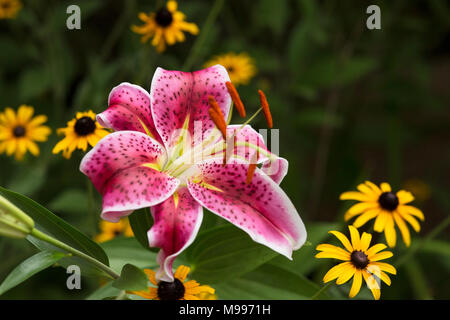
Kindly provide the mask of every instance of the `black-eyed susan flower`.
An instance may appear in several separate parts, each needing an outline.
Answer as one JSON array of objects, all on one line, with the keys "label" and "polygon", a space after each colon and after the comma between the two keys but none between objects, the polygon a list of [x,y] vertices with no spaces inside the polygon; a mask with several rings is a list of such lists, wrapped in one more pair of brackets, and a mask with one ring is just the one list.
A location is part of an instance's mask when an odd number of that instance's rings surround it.
[{"label": "black-eyed susan flower", "polygon": [[230,77],[231,82],[236,85],[243,84],[247,84],[256,73],[257,71],[255,64],[252,58],[246,53],[241,53],[237,54],[232,52],[220,55],[214,57],[205,64],[205,67],[209,67],[218,64],[224,66],[227,70]]},{"label": "black-eyed susan flower", "polygon": [[129,222],[127,218],[122,218],[119,222],[115,223],[103,220],[100,223],[100,233],[94,238],[98,242],[105,242],[110,240],[118,236],[131,237],[134,235],[131,227]]},{"label": "black-eyed susan flower", "polygon": [[391,247],[396,246],[396,235],[395,224],[399,229],[406,247],[410,245],[410,233],[405,221],[409,223],[417,233],[420,231],[420,225],[416,218],[424,221],[424,216],[421,210],[407,204],[413,201],[414,197],[410,192],[403,190],[394,193],[388,183],[381,183],[380,187],[368,181],[357,186],[358,191],[343,192],[340,197],[341,200],[358,200],[360,203],[355,204],[346,212],[344,217],[346,221],[358,215],[358,218],[352,223],[357,229],[370,220],[376,218],[374,226],[374,231],[379,232],[384,232],[387,243]]},{"label": "black-eyed susan flower", "polygon": [[329,232],[337,237],[343,245],[345,249],[329,244],[319,244],[316,248],[320,253],[316,254],[315,258],[332,258],[344,261],[330,269],[325,275],[323,279],[324,283],[337,279],[336,284],[340,285],[345,283],[353,277],[353,280],[349,296],[351,298],[355,297],[360,290],[363,277],[376,300],[380,299],[380,279],[390,287],[391,281],[389,277],[386,273],[396,274],[396,270],[392,265],[379,261],[392,257],[392,253],[388,251],[383,251],[387,246],[381,243],[370,246],[372,235],[365,232],[360,236],[358,231],[354,226],[349,226],[351,241],[343,234],[337,231],[331,231]]},{"label": "black-eyed susan flower", "polygon": [[184,32],[188,32],[194,35],[198,34],[199,30],[196,24],[185,21],[186,16],[181,12],[177,10],[178,5],[176,1],[171,0],[167,2],[166,6],[161,7],[158,11],[147,14],[143,12],[139,13],[139,18],[144,24],[140,26],[132,25],[132,31],[142,35],[141,41],[144,43],[153,38],[151,42],[153,46],[155,46],[158,52],[163,52],[167,45],[173,45],[177,42],[183,42],[185,38]]},{"label": "black-eyed susan flower", "polygon": [[105,130],[96,120],[96,114],[90,110],[86,112],[77,112],[76,117],[68,122],[66,127],[58,129],[56,133],[65,135],[64,139],[58,142],[53,149],[52,153],[56,154],[62,151],[65,158],[70,158],[73,151],[77,148],[86,151],[88,145],[95,146],[99,140],[109,134],[109,131]]},{"label": "black-eyed susan flower", "polygon": [[22,5],[21,1],[17,0],[0,0],[0,19],[13,19],[15,18],[22,7]]},{"label": "black-eyed susan flower", "polygon": [[34,110],[33,106],[21,105],[16,113],[12,108],[6,108],[4,112],[0,113],[0,154],[6,152],[7,156],[15,155],[16,160],[22,160],[27,151],[28,151],[35,156],[39,156],[39,148],[35,142],[42,142],[46,141],[48,136],[51,132],[49,127],[41,125],[47,121],[47,117],[44,115],[38,115],[33,118]]},{"label": "black-eyed susan flower", "polygon": [[200,285],[196,280],[190,280],[186,281],[187,276],[190,271],[189,267],[181,265],[177,269],[174,275],[174,282],[158,281],[157,283],[154,270],[144,269],[144,270],[153,286],[148,287],[148,289],[143,291],[136,291],[130,292],[144,298],[154,300],[202,300],[202,297],[206,297],[210,300],[215,297],[215,290],[211,287],[207,285]]}]

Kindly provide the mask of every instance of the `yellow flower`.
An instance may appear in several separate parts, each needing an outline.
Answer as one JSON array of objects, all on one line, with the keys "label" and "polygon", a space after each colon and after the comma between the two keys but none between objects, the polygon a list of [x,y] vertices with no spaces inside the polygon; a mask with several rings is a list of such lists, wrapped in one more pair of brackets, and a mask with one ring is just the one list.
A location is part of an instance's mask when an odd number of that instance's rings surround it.
[{"label": "yellow flower", "polygon": [[73,151],[77,148],[86,151],[88,144],[93,147],[101,139],[110,133],[102,127],[95,119],[96,115],[90,110],[86,112],[77,112],[76,117],[68,122],[67,123],[67,127],[58,129],[58,134],[64,134],[65,138],[58,142],[53,149],[52,153],[56,154],[62,151],[65,158],[70,158]]},{"label": "yellow flower", "polygon": [[12,19],[16,18],[17,14],[20,10],[22,8],[22,4],[21,1],[17,0],[0,0],[0,19]]},{"label": "yellow flower", "polygon": [[102,220],[100,223],[100,233],[94,238],[98,242],[105,242],[110,240],[118,236],[122,235],[126,237],[130,237],[134,236],[132,229],[129,223],[128,219],[124,218],[119,221],[120,222],[115,223],[107,221]]},{"label": "yellow flower", "polygon": [[164,52],[166,45],[173,45],[177,42],[183,42],[185,39],[184,31],[188,32],[194,35],[198,34],[199,30],[196,24],[184,21],[186,16],[181,12],[177,10],[177,2],[172,0],[167,2],[166,7],[162,7],[155,13],[153,12],[148,15],[144,12],[139,13],[139,19],[143,21],[144,25],[139,26],[133,25],[131,30],[136,33],[143,35],[141,40],[144,44],[148,40],[153,37],[151,44],[155,46],[158,52]]},{"label": "yellow flower", "polygon": [[374,231],[379,232],[384,232],[387,242],[390,247],[394,247],[396,243],[396,235],[395,224],[399,228],[404,242],[408,247],[410,244],[410,233],[405,221],[409,223],[417,233],[420,231],[420,225],[414,216],[424,221],[424,216],[421,210],[407,204],[414,200],[414,196],[410,192],[403,190],[394,193],[388,183],[381,183],[380,187],[368,181],[363,184],[359,184],[357,188],[359,192],[353,191],[341,193],[340,200],[358,200],[360,203],[355,204],[346,212],[344,217],[346,221],[356,216],[360,216],[352,223],[357,229],[370,220],[376,218],[374,225]]},{"label": "yellow flower", "polygon": [[39,148],[34,141],[42,142],[46,141],[48,136],[51,132],[50,127],[41,125],[47,121],[47,117],[44,115],[39,115],[33,118],[34,108],[26,105],[21,105],[16,113],[12,108],[6,108],[4,112],[0,114],[0,154],[4,152],[9,156],[13,154],[15,155],[16,160],[22,160],[24,155],[28,150],[35,156],[39,156]]},{"label": "yellow flower", "polygon": [[369,247],[372,238],[371,234],[364,232],[360,238],[358,230],[354,226],[349,226],[351,241],[343,234],[337,231],[331,231],[329,232],[337,237],[346,249],[329,244],[319,244],[316,248],[320,253],[316,254],[315,258],[332,258],[344,261],[330,269],[325,275],[323,279],[324,283],[337,279],[336,284],[340,285],[345,283],[353,277],[353,281],[349,295],[350,299],[354,297],[359,293],[363,278],[377,301],[380,297],[380,279],[390,287],[391,281],[386,272],[396,275],[396,270],[392,265],[379,261],[392,257],[392,253],[388,251],[383,251],[387,246],[380,243]]},{"label": "yellow flower", "polygon": [[219,55],[214,57],[205,64],[205,67],[209,67],[218,64],[222,65],[226,68],[230,77],[231,82],[237,85],[240,84],[247,84],[250,80],[257,72],[253,59],[249,55],[245,53],[235,54],[237,53],[230,52],[230,53]]},{"label": "yellow flower", "polygon": [[177,269],[174,275],[174,281],[170,282],[160,281],[159,284],[156,280],[154,271],[149,269],[144,269],[144,271],[147,275],[150,281],[154,286],[148,287],[148,290],[130,292],[144,298],[154,300],[202,300],[206,298],[209,298],[205,300],[214,300],[215,295],[215,291],[212,287],[205,285],[200,285],[197,281],[193,280],[185,281],[187,276],[190,271],[189,267],[181,265]]}]

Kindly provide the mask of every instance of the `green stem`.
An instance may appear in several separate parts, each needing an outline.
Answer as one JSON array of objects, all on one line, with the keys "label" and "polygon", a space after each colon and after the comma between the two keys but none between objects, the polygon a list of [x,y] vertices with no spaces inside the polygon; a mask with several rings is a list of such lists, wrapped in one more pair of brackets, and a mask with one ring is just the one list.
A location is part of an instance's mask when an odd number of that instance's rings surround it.
[{"label": "green stem", "polygon": [[328,290],[328,289],[333,283],[334,282],[330,282],[328,283],[324,286],[319,289],[311,298],[311,300],[315,300],[323,293]]},{"label": "green stem", "polygon": [[200,50],[203,46],[208,34],[212,27],[212,26],[221,10],[225,0],[216,0],[204,24],[201,29],[202,30],[199,36],[193,46],[182,68],[183,71],[190,71],[195,62],[199,55]]},{"label": "green stem", "polygon": [[445,219],[437,226],[417,245],[413,248],[406,254],[398,259],[394,265],[398,268],[399,267],[413,257],[415,253],[421,249],[426,243],[434,238],[444,230],[449,224],[450,226],[450,215]]},{"label": "green stem", "polygon": [[35,237],[41,240],[51,244],[59,248],[83,259],[91,263],[103,271],[114,279],[116,279],[121,276],[109,267],[96,259],[58,240],[34,228],[30,234]]}]

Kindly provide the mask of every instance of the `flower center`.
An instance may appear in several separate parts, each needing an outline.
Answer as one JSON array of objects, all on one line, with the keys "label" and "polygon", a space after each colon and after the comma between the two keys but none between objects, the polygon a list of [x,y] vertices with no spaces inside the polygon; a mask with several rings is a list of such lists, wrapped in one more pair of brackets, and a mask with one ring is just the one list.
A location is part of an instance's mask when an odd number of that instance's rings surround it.
[{"label": "flower center", "polygon": [[166,8],[163,7],[157,11],[155,21],[156,19],[157,24],[162,27],[166,27],[170,25],[172,23],[173,19],[172,13]]},{"label": "flower center", "polygon": [[157,293],[160,300],[179,300],[184,297],[185,289],[185,288],[183,284],[180,280],[175,278],[174,282],[169,282],[161,281],[158,285]]},{"label": "flower center", "polygon": [[369,261],[367,256],[364,252],[357,250],[359,251],[353,251],[351,255],[351,261],[356,268],[363,269],[368,265]]},{"label": "flower center", "polygon": [[20,125],[16,126],[13,130],[13,135],[18,138],[24,136],[26,132],[24,127]]},{"label": "flower center", "polygon": [[77,120],[74,128],[76,133],[80,136],[85,136],[90,134],[94,132],[96,128],[96,126],[95,121],[91,118],[86,116]]},{"label": "flower center", "polygon": [[387,210],[392,211],[396,209],[399,203],[398,197],[392,192],[385,192],[381,194],[378,200],[379,203],[382,208]]}]

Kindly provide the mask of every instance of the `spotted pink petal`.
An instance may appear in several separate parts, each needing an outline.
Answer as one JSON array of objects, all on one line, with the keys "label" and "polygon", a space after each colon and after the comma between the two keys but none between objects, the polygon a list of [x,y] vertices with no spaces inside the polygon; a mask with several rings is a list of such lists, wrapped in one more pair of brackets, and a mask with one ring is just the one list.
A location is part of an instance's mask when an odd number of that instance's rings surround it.
[{"label": "spotted pink petal", "polygon": [[151,210],[154,220],[154,224],[148,233],[149,242],[150,246],[161,248],[157,258],[158,262],[161,266],[156,275],[157,280],[172,282],[173,278],[172,265],[175,258],[193,242],[197,234],[201,224],[203,216],[203,210],[200,204],[192,198],[187,188],[179,188],[176,193],[165,201],[151,208]]},{"label": "spotted pink petal", "polygon": [[119,131],[108,135],[101,140],[97,144],[83,159],[80,166],[81,172],[88,176],[96,188],[103,196],[103,208],[102,217],[107,220],[114,221],[138,208],[154,205],[164,200],[174,192],[179,183],[178,179],[170,177],[163,173],[143,165],[154,165],[165,160],[166,155],[163,147],[157,142],[144,133],[131,131]]},{"label": "spotted pink petal", "polygon": [[111,128],[117,131],[128,130],[138,131],[146,133],[148,131],[156,141],[162,142],[156,130],[151,113],[151,106],[149,93],[144,89],[139,86],[128,83],[125,82],[113,88],[109,95],[108,102],[108,109],[97,115],[97,121],[103,126],[107,128]]},{"label": "spotted pink petal", "polygon": [[[231,103],[231,98],[228,93],[225,83],[230,80],[226,70],[223,66],[217,65],[203,70],[192,72],[170,71],[159,68],[156,71],[152,80],[150,94],[152,105],[152,113],[156,128],[167,148],[172,147],[177,141],[179,133],[178,129],[182,128],[187,116],[189,115],[189,131],[191,135],[197,142],[205,137],[207,132],[214,127],[214,123],[210,120],[208,112],[209,107],[208,100],[208,96],[211,95],[216,99],[225,117],[229,116],[228,115]],[[196,121],[201,121],[201,133],[199,137],[194,136],[194,125]]]},{"label": "spotted pink petal", "polygon": [[249,165],[244,161],[236,159],[231,159],[229,164],[223,166],[213,160],[208,160],[198,165],[202,175],[188,182],[188,188],[193,197],[209,210],[229,221],[249,234],[254,241],[265,245],[291,259],[292,251],[300,248],[306,240],[306,231],[304,225],[292,203],[277,183],[259,169],[256,169],[250,184],[245,183]]},{"label": "spotted pink petal", "polygon": [[154,169],[142,166],[127,169],[120,171],[108,180],[108,183],[102,191],[103,203],[102,218],[112,222],[117,222],[121,217],[129,214],[138,209],[156,205],[164,201],[174,193],[179,184],[179,180]]},{"label": "spotted pink petal", "polygon": [[283,179],[287,173],[288,169],[288,161],[285,159],[277,156],[276,160],[272,161],[268,160],[264,163],[261,169],[261,170],[274,180],[276,183],[280,184]]}]

